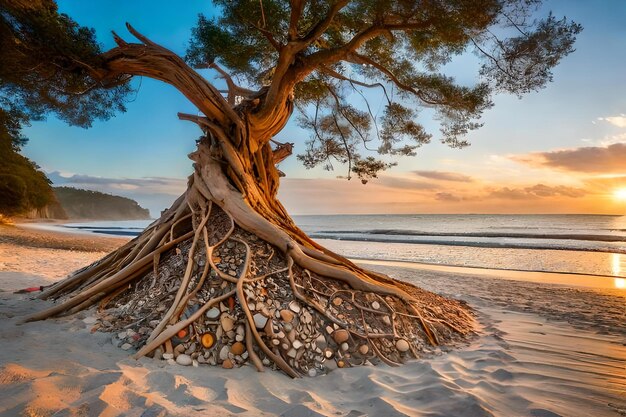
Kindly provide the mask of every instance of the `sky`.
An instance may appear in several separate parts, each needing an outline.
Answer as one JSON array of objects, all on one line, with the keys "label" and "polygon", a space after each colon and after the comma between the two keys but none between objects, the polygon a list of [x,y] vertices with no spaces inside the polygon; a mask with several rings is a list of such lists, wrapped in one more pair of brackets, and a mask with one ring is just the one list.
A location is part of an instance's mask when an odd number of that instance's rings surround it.
[{"label": "sky", "polygon": [[[435,139],[418,150],[418,156],[400,159],[398,166],[365,185],[356,180],[337,179],[346,173],[341,167],[331,173],[320,169],[306,170],[293,155],[279,166],[287,176],[281,180],[279,198],[291,214],[440,213],[573,213],[626,214],[626,10],[626,1],[547,0],[542,11],[552,10],[557,17],[565,16],[584,26],[575,45],[576,51],[564,59],[554,71],[554,81],[542,90],[522,96],[495,95],[493,108],[487,110],[482,119],[484,127],[467,135],[472,146],[462,149],[452,149],[438,142],[436,121],[428,119],[427,111],[423,123]],[[133,198],[156,215],[184,191],[187,177],[191,172],[191,162],[187,157],[201,133],[196,125],[176,119],[176,112],[196,113],[196,109],[173,87],[145,78],[137,78],[132,82],[137,91],[127,105],[128,111],[104,122],[95,122],[90,129],[71,127],[53,117],[35,123],[24,131],[31,140],[22,152],[41,166],[55,185],[64,185],[101,191]],[[216,12],[208,0],[187,0],[184,4],[161,0],[131,2],[118,0],[81,2],[61,0],[58,8],[83,25],[95,28],[99,40],[106,49],[114,46],[110,31],[114,30],[128,41],[132,38],[123,25],[128,22],[155,42],[183,55],[199,12],[212,17]],[[469,53],[454,60],[446,68],[461,84],[478,82],[476,59]],[[276,139],[295,143],[295,154],[301,151],[310,133],[301,129],[292,120]],[[379,98],[370,96],[375,109]]]}]

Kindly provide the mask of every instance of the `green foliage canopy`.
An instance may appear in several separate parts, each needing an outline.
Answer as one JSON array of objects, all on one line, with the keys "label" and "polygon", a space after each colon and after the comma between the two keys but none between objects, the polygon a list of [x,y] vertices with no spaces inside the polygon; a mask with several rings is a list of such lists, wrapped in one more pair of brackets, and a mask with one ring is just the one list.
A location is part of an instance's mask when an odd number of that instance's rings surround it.
[{"label": "green foliage canopy", "polygon": [[[275,91],[293,87],[301,125],[311,130],[312,135],[299,159],[309,168],[320,165],[332,170],[333,160],[348,164],[349,172],[357,174],[364,182],[392,164],[361,153],[371,150],[380,155],[413,155],[419,146],[430,141],[431,136],[418,121],[419,109],[433,108],[440,123],[441,141],[453,147],[466,146],[465,134],[481,126],[479,120],[483,112],[492,105],[491,96],[498,91],[519,95],[542,88],[552,79],[552,68],[572,51],[575,38],[582,28],[578,24],[549,15],[541,19],[534,17],[542,0],[338,0],[332,1],[306,0],[215,0],[220,12],[215,20],[200,15],[186,58],[191,65],[201,68],[217,62],[252,87],[267,91],[266,100],[270,101],[279,95]],[[444,72],[452,58],[472,50],[480,59],[479,81],[473,86],[461,85]],[[348,99],[356,93],[365,98],[365,89],[378,89],[385,108],[380,116],[374,115],[369,104],[356,105]]]}]

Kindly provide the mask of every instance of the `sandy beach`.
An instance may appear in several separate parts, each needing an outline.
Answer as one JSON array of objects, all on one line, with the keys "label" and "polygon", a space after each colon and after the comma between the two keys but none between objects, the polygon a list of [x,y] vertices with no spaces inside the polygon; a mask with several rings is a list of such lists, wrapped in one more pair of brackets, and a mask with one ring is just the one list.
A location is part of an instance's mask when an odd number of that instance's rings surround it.
[{"label": "sandy beach", "polygon": [[449,352],[438,350],[435,355],[395,368],[384,365],[336,370],[325,376],[293,380],[278,372],[257,373],[251,365],[233,371],[210,366],[184,367],[146,358],[136,361],[129,354],[113,345],[111,334],[90,331],[94,318],[91,310],[70,317],[19,325],[19,318],[50,305],[29,294],[13,294],[16,289],[53,283],[72,271],[102,257],[126,239],[52,233],[2,225],[0,235],[0,416],[235,416],[521,416],[546,417],[559,416],[626,416],[626,291],[545,284],[456,271],[430,270],[368,263],[368,267],[415,284],[432,291],[468,302],[475,309],[480,326],[479,334],[467,347]]}]

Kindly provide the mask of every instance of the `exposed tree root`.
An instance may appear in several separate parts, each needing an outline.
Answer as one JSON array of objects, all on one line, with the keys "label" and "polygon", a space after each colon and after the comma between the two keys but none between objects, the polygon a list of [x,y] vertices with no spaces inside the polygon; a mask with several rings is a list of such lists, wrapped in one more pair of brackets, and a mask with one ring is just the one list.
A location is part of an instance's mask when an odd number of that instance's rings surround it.
[{"label": "exposed tree root", "polygon": [[366,271],[313,242],[293,224],[277,201],[267,198],[241,170],[239,184],[247,184],[245,194],[227,177],[221,163],[224,149],[219,138],[211,136],[212,140],[205,139],[191,157],[196,162],[194,175],[190,179],[188,191],[157,221],[150,225],[143,234],[108,256],[47,289],[40,297],[59,300],[55,306],[24,319],[30,321],[72,313],[98,304],[96,329],[118,332],[116,340],[137,350],[135,357],[155,355],[184,364],[220,364],[227,368],[250,362],[260,371],[267,366],[278,368],[291,377],[323,373],[335,367],[345,367],[381,361],[394,366],[439,344],[452,344],[464,340],[472,331],[475,322],[466,306],[385,276]]}]

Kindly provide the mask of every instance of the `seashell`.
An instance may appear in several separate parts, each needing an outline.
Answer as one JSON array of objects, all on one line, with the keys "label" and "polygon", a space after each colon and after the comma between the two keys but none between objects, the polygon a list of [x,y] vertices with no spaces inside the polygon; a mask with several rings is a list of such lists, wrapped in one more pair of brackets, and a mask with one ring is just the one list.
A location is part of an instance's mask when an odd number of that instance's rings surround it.
[{"label": "seashell", "polygon": [[299,313],[301,309],[300,305],[295,301],[291,301],[289,305],[289,309],[295,313]]},{"label": "seashell", "polygon": [[214,346],[216,341],[216,335],[210,332],[207,332],[202,335],[201,340],[203,347],[209,349]]}]

